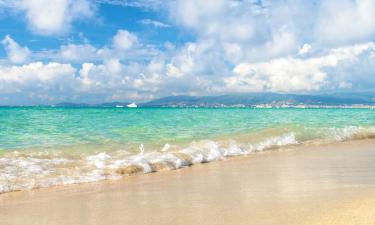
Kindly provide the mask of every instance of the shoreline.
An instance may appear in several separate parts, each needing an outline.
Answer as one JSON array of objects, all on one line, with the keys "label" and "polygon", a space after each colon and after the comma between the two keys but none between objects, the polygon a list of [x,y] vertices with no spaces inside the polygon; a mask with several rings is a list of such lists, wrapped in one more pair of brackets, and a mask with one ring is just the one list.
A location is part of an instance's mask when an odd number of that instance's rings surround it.
[{"label": "shoreline", "polygon": [[[133,175],[141,175],[145,173],[152,173],[180,169],[204,163],[227,160],[233,158],[251,156],[290,149],[302,149],[315,146],[337,145],[341,142],[349,142],[357,140],[369,140],[374,138],[374,128],[362,128],[350,127],[348,131],[344,129],[337,131],[336,137],[307,140],[300,140],[294,131],[282,132],[277,128],[250,134],[240,133],[234,136],[223,136],[214,140],[209,139],[195,140],[186,145],[164,144],[163,149],[167,148],[168,152],[163,150],[133,154],[125,150],[111,151],[82,151],[82,149],[73,148],[68,151],[34,151],[28,151],[4,153],[4,157],[0,159],[2,163],[4,175],[0,175],[0,194],[12,192],[61,186],[81,184],[109,180],[120,180]],[[92,145],[90,149],[96,149]]]},{"label": "shoreline", "polygon": [[[127,177],[121,180],[79,184],[5,193],[0,195],[0,220],[7,224],[176,224],[196,224],[200,221],[207,221],[199,224],[356,224],[369,224],[375,220],[373,212],[375,207],[375,169],[372,165],[375,153],[372,149],[375,144],[375,140],[359,140],[318,146],[293,146],[292,150],[270,151],[258,154],[231,158],[227,160],[195,165],[189,168]],[[365,219],[370,221],[359,221],[354,218]],[[342,219],[354,221],[345,223]],[[38,218],[34,216],[42,213]]]}]

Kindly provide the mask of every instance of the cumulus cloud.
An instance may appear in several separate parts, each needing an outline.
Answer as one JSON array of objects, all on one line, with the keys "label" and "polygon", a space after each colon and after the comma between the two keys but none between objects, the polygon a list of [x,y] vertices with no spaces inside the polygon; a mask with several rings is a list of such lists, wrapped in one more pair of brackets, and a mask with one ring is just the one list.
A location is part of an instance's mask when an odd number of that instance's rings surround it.
[{"label": "cumulus cloud", "polygon": [[226,0],[209,0],[205,1],[193,0],[189,1],[177,0],[169,4],[169,9],[171,17],[180,25],[193,30],[200,37],[205,37],[218,38],[222,40],[250,43],[253,45],[270,41],[282,29],[292,35],[299,36],[297,41],[308,42],[317,42],[323,45],[335,46],[355,42],[359,42],[368,41],[375,33],[375,2],[372,0],[340,0],[312,1],[296,0],[274,1],[248,1]]},{"label": "cumulus cloud", "polygon": [[14,10],[18,10],[24,12],[30,29],[33,32],[42,35],[58,35],[66,33],[70,28],[73,21],[92,17],[94,14],[94,8],[91,2],[87,0],[57,0],[53,1],[45,0],[21,0],[17,2],[12,4]]},{"label": "cumulus cloud", "polygon": [[75,70],[70,64],[66,64],[54,63],[53,62],[45,64],[42,62],[32,62],[34,63],[27,64],[20,66],[0,66],[0,80],[3,82],[12,82],[22,84],[24,84],[31,80],[41,82],[47,82],[63,76],[70,76],[74,77]]},{"label": "cumulus cloud", "polygon": [[0,94],[1,104],[19,104],[28,105],[44,103],[52,103],[65,100],[72,94],[75,89],[76,85],[74,76],[76,69],[72,66],[68,64],[52,63],[35,62],[19,66],[0,66]]},{"label": "cumulus cloud", "polygon": [[[171,7],[170,12],[173,18],[180,24],[196,31],[200,36],[215,38],[221,38],[227,40],[246,40],[252,38],[254,34],[254,26],[253,21],[250,19],[251,13],[242,13],[243,8],[238,4],[238,5],[233,4],[233,1],[219,0],[211,0],[203,1],[195,0],[187,1],[179,0],[169,6]],[[245,8],[251,12],[252,8]]]},{"label": "cumulus cloud", "polygon": [[[293,0],[288,0],[286,4],[278,2],[258,1],[211,0],[205,1],[194,0],[190,1],[177,0],[173,3],[169,4],[169,10],[171,17],[179,26],[192,31],[197,35],[197,42],[208,41],[215,41],[216,43],[214,51],[218,51],[217,47],[226,54],[226,60],[234,64],[251,60],[263,60],[286,55],[296,52],[300,37],[297,24],[303,18],[300,12],[306,10],[304,5]],[[301,5],[297,10],[291,5]]]},{"label": "cumulus cloud", "polygon": [[2,43],[5,49],[8,56],[8,59],[13,63],[21,63],[25,62],[28,58],[31,52],[30,51],[27,47],[23,47],[21,46],[8,35],[6,35],[4,39],[3,38]]},{"label": "cumulus cloud", "polygon": [[[112,37],[105,37],[109,42],[105,45],[90,44],[89,40],[78,43],[70,42],[55,49],[46,50],[52,56],[43,58],[7,37],[2,42],[8,54],[9,61],[19,65],[1,65],[0,70],[0,90],[7,93],[1,96],[25,96],[29,99],[40,99],[51,102],[72,100],[101,102],[119,100],[133,100],[142,101],[161,96],[181,94],[203,95],[259,91],[292,92],[306,92],[342,89],[353,90],[373,89],[375,85],[373,77],[375,70],[375,48],[372,40],[375,33],[375,27],[373,15],[374,3],[369,0],[335,0],[319,1],[289,0],[281,1],[197,0],[173,0],[169,1],[151,0],[126,1],[122,0],[98,0],[94,1],[82,0],[58,0],[56,10],[48,4],[43,5],[41,0],[22,1],[14,7],[22,8],[30,27],[37,33],[45,35],[56,35],[66,32],[74,21],[92,16],[94,12],[93,3],[120,5],[126,7],[140,7],[160,13],[167,18],[165,23],[144,18],[140,23],[161,28],[172,26],[171,33],[177,31],[176,35],[189,33],[189,42],[182,43],[172,38],[169,42],[152,45],[145,38],[139,39],[136,34],[124,29],[117,30]],[[41,19],[51,17],[51,21]],[[30,63],[34,60],[43,61]]]},{"label": "cumulus cloud", "polygon": [[93,46],[87,43],[83,44],[70,44],[64,45],[60,47],[59,56],[60,57],[64,60],[69,61],[73,61],[77,62],[78,61],[82,61],[93,60],[97,58],[97,52],[98,50]]},{"label": "cumulus cloud", "polygon": [[[235,75],[225,79],[227,87],[231,90],[235,90],[244,92],[249,91],[265,91],[288,92],[302,92],[315,91],[323,89],[336,88],[347,88],[352,87],[350,83],[339,78],[339,74],[340,67],[349,63],[353,65],[358,63],[359,59],[363,55],[368,58],[371,58],[375,52],[375,46],[373,42],[364,44],[334,49],[330,50],[326,55],[304,59],[300,58],[290,57],[274,59],[268,62],[252,63],[245,63],[237,65],[233,71]],[[352,74],[353,77],[358,74]]]},{"label": "cumulus cloud", "polygon": [[114,35],[111,39],[111,43],[108,45],[99,46],[97,47],[92,45],[88,40],[84,40],[84,43],[71,43],[62,45],[58,51],[53,52],[50,54],[50,58],[64,62],[79,63],[91,62],[100,63],[106,63],[113,60],[122,61],[126,61],[130,60],[137,61],[146,61],[155,56],[160,54],[160,50],[156,49],[153,45],[142,45],[135,34],[123,29],[119,29]]},{"label": "cumulus cloud", "polygon": [[222,63],[221,52],[212,53],[211,50],[215,43],[201,42],[203,43],[188,43],[182,48],[170,55],[164,53],[147,62],[137,62],[131,61],[123,62],[114,56],[104,59],[101,63],[85,62],[76,66],[65,63],[46,63],[38,62],[17,66],[0,66],[0,88],[2,95],[10,97],[22,95],[34,100],[51,103],[68,100],[77,101],[95,102],[132,100],[141,101],[172,94],[185,94],[198,95],[234,92],[269,91],[284,92],[304,92],[320,90],[362,88],[364,84],[371,88],[375,83],[368,75],[375,73],[375,44],[369,43],[332,49],[318,56],[306,57],[298,55],[278,58],[269,61],[237,64],[233,69]]},{"label": "cumulus cloud", "polygon": [[138,42],[137,36],[134,34],[126,30],[118,30],[116,34],[113,38],[113,46],[115,49],[122,50],[127,50],[132,48],[136,46]]},{"label": "cumulus cloud", "polygon": [[348,43],[352,41],[363,41],[375,34],[375,1],[371,0],[330,0],[326,1],[321,1],[321,7],[317,18],[316,35],[317,40],[336,44],[337,43]]},{"label": "cumulus cloud", "polygon": [[114,59],[128,61],[128,60],[139,61],[146,61],[156,55],[160,54],[160,50],[159,50],[152,45],[142,45],[135,34],[123,29],[119,29],[114,35],[111,39],[111,43],[109,45],[97,46],[93,46],[87,39],[82,43],[75,43],[63,44],[58,51],[53,51],[49,53],[50,58],[64,62],[79,63],[90,62],[101,63],[109,61],[110,59]]},{"label": "cumulus cloud", "polygon": [[298,53],[301,55],[303,55],[309,53],[311,51],[312,47],[310,44],[304,44],[300,49]]},{"label": "cumulus cloud", "polygon": [[[80,91],[84,93],[89,93],[92,95],[101,96],[102,101],[134,100],[141,100],[153,98],[155,93],[159,90],[162,80],[160,74],[157,72],[156,65],[150,66],[143,64],[134,63],[125,65],[118,61],[118,59],[110,59],[103,64],[83,63],[81,68],[78,73],[78,80],[81,84]],[[154,66],[154,71],[149,70]]]}]

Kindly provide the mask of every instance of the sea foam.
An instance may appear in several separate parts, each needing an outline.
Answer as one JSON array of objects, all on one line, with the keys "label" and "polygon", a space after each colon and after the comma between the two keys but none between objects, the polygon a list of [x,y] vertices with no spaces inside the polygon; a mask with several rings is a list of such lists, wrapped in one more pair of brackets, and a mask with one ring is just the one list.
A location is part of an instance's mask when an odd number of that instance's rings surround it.
[{"label": "sea foam", "polygon": [[109,152],[99,152],[89,155],[84,154],[71,156],[65,153],[50,151],[27,153],[23,153],[20,151],[15,151],[4,154],[0,156],[0,193],[29,189],[61,185],[81,183],[105,180],[112,180],[139,173],[148,173],[166,170],[172,170],[187,167],[196,164],[209,162],[223,160],[229,157],[245,155],[280,148],[287,146],[302,144],[308,141],[318,141],[322,140],[333,141],[344,141],[356,139],[375,138],[375,128],[366,128],[352,127],[325,129],[321,138],[310,140],[299,140],[299,134],[292,131],[275,136],[266,137],[256,142],[241,142],[234,140],[206,140],[194,141],[185,146],[174,146],[171,144],[166,144],[160,149],[148,149],[141,145],[137,154],[131,154],[128,152],[121,150]]}]

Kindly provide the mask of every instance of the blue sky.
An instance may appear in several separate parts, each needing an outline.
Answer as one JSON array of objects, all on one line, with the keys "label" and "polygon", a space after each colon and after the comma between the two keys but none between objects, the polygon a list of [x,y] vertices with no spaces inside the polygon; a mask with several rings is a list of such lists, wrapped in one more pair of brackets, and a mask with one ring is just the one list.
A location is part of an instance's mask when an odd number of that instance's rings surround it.
[{"label": "blue sky", "polygon": [[374,73],[375,69],[375,2],[371,0],[272,0],[74,0],[0,0],[0,105],[13,104],[29,105],[36,104],[51,104],[64,101],[85,102],[133,101],[138,102],[170,95],[212,95],[243,92],[311,93],[346,91],[372,91],[375,87]]}]

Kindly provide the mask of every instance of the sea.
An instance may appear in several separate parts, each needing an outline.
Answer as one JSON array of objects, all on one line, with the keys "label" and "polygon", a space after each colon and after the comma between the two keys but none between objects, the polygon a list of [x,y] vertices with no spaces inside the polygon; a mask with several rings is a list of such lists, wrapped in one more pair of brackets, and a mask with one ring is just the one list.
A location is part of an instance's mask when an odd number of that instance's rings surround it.
[{"label": "sea", "polygon": [[316,108],[310,109],[286,108],[146,108],[44,107],[0,107],[0,193],[38,188],[107,180],[126,179],[127,176],[182,168],[204,163],[265,152],[277,151],[297,145],[312,145],[375,138],[375,110],[371,109]]}]

